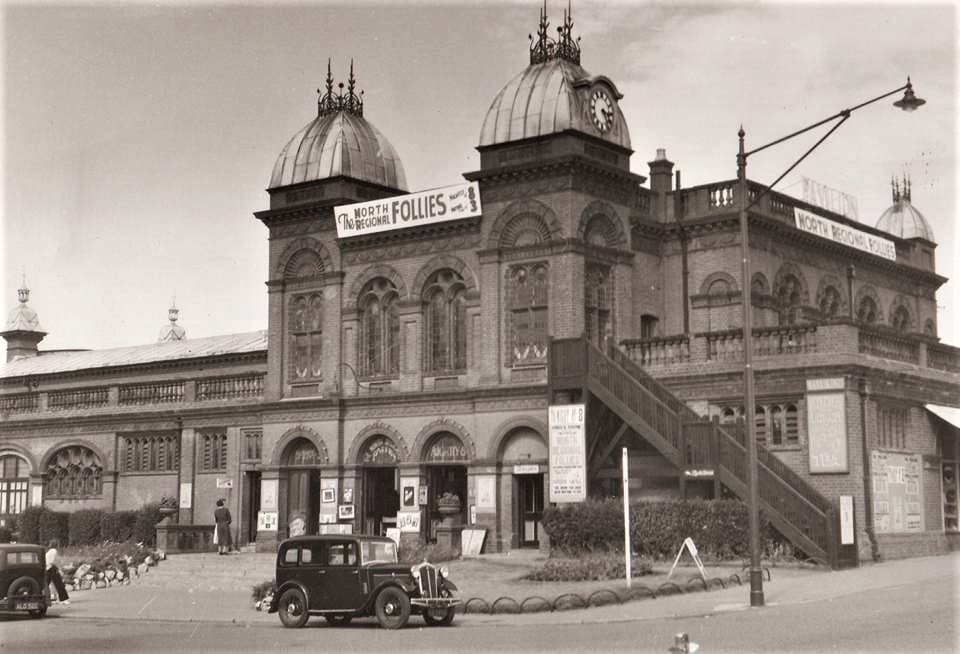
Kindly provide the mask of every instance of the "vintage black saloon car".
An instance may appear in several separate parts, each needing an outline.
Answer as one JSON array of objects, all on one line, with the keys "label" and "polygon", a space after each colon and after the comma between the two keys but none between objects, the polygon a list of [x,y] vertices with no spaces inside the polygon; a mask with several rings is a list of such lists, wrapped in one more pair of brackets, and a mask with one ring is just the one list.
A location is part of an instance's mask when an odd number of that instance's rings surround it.
[{"label": "vintage black saloon car", "polygon": [[41,545],[16,544],[0,544],[0,611],[27,611],[33,618],[39,618],[45,615],[48,605],[45,580],[45,550]]},{"label": "vintage black saloon car", "polygon": [[322,535],[297,537],[283,541],[279,546],[276,567],[276,594],[268,611],[277,613],[286,627],[302,627],[312,615],[322,615],[330,624],[347,624],[353,617],[375,616],[383,628],[398,629],[406,625],[411,614],[422,615],[427,625],[451,625],[460,600],[453,597],[456,587],[447,577],[447,571],[425,561],[411,566],[398,563],[396,543],[388,538],[359,535]]}]

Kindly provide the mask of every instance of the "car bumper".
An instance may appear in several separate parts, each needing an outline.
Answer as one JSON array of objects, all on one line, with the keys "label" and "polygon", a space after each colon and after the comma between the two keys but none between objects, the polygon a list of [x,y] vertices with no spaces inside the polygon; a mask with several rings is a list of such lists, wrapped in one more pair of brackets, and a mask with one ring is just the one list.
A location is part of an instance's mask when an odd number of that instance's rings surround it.
[{"label": "car bumper", "polygon": [[454,607],[462,604],[462,600],[451,598],[410,598],[411,605],[428,608],[445,608]]},{"label": "car bumper", "polygon": [[0,611],[40,610],[48,606],[46,598],[41,595],[25,595],[21,596],[8,597],[0,599]]}]

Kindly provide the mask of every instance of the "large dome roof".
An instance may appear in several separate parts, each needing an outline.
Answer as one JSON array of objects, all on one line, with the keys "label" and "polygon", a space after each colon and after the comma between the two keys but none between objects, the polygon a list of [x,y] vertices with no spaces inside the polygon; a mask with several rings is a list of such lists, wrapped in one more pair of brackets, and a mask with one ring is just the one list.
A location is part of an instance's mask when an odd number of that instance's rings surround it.
[{"label": "large dome roof", "polygon": [[931,242],[935,242],[933,230],[923,215],[910,203],[910,181],[905,181],[902,193],[899,185],[894,185],[893,196],[893,205],[883,212],[877,222],[875,227],[903,239],[921,238]]},{"label": "large dome roof", "polygon": [[572,19],[565,13],[563,26],[556,41],[547,36],[546,15],[541,11],[541,22],[537,40],[531,46],[531,64],[505,86],[496,96],[486,114],[481,131],[479,145],[483,147],[570,130],[577,130],[630,149],[630,137],[619,106],[615,101],[613,127],[604,133],[593,127],[589,114],[589,89],[598,83],[606,84],[617,98],[621,97],[612,82],[604,76],[593,77],[580,66],[580,51],[578,42],[571,37]]},{"label": "large dome roof", "polygon": [[363,100],[353,92],[355,83],[351,64],[349,91],[345,94],[341,83],[339,95],[334,92],[328,64],[327,93],[318,101],[318,116],[294,135],[280,153],[272,172],[269,189],[340,176],[344,176],[400,190],[407,190],[405,173],[397,152],[385,137],[363,117]]}]

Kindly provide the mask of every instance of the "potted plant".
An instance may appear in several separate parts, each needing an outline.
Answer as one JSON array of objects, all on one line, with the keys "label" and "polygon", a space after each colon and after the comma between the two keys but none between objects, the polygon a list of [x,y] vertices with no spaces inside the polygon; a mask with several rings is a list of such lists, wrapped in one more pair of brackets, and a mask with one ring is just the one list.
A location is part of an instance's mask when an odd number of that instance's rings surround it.
[{"label": "potted plant", "polygon": [[461,511],[461,500],[457,494],[450,492],[444,492],[437,500],[437,511],[444,517],[444,524],[448,525],[453,523],[455,516],[459,515]]},{"label": "potted plant", "polygon": [[170,496],[163,496],[160,501],[158,507],[159,513],[164,519],[172,516],[178,511],[177,498]]}]

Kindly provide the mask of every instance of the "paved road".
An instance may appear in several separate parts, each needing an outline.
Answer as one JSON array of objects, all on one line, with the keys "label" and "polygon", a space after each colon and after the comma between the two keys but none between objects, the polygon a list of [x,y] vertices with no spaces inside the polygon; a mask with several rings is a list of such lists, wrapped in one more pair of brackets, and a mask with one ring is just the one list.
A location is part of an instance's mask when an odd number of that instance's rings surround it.
[{"label": "paved road", "polygon": [[17,619],[0,622],[3,635],[0,652],[131,652],[227,652],[280,651],[306,648],[337,652],[499,652],[522,651],[555,652],[666,652],[676,632],[686,631],[705,653],[792,652],[885,652],[936,653],[957,651],[955,577],[949,574],[936,577],[913,579],[826,598],[776,602],[761,609],[749,609],[740,604],[715,604],[709,614],[674,617],[637,615],[615,620],[604,609],[548,614],[551,620],[537,620],[535,616],[459,616],[451,628],[428,628],[416,617],[406,629],[392,633],[381,629],[371,620],[359,620],[346,627],[328,627],[323,620],[313,619],[304,629],[283,629],[279,623],[168,622],[69,618],[61,611],[42,621]]}]

